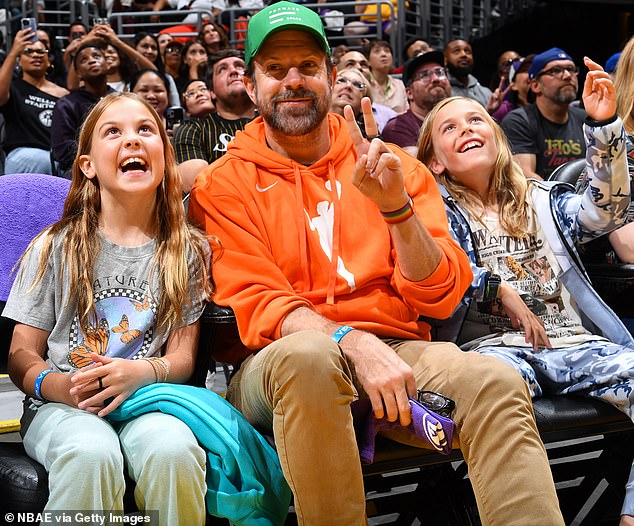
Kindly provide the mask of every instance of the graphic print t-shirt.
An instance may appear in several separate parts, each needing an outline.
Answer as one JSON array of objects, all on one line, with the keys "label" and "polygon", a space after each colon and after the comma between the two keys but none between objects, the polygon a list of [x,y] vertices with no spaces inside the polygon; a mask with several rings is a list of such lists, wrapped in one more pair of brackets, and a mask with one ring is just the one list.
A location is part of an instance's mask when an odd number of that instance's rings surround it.
[{"label": "graphic print t-shirt", "polygon": [[[135,359],[158,355],[167,338],[167,332],[157,330],[155,323],[158,293],[156,286],[150,283],[150,271],[156,246],[153,241],[137,247],[121,247],[102,237],[103,246],[95,262],[93,287],[97,316],[91,322],[85,334],[81,331],[74,301],[68,303],[69,293],[67,281],[60,284],[57,277],[61,272],[61,240],[56,237],[45,275],[35,288],[29,289],[36,276],[42,242],[38,243],[27,259],[11,290],[3,315],[24,324],[49,331],[47,361],[54,369],[64,372],[76,370],[91,363],[90,352],[117,358]],[[183,307],[183,326],[192,323],[199,318],[203,308],[202,287],[192,279],[191,286],[192,303]]]},{"label": "graphic print t-shirt", "polygon": [[53,109],[59,99],[54,96],[44,92],[21,79],[13,79],[10,89],[10,97],[6,104],[0,108],[6,120],[6,135],[3,147],[7,153],[18,147],[32,147],[50,151],[51,143],[51,130]]},{"label": "graphic print t-shirt", "polygon": [[536,154],[536,173],[545,179],[559,166],[569,161],[585,157],[586,147],[583,132],[583,124],[586,117],[585,111],[575,107],[569,107],[567,123],[559,124],[550,121],[541,115],[536,105],[532,104],[509,112],[503,120],[501,125],[509,141],[513,154]]},{"label": "graphic print t-shirt", "polygon": [[[469,218],[475,243],[483,265],[494,274],[500,275],[501,279],[512,286],[520,295],[531,311],[541,319],[553,347],[573,345],[597,338],[586,331],[575,308],[573,299],[557,277],[561,271],[532,210],[529,213],[528,237],[523,238],[511,237],[500,226],[497,213],[489,212],[481,222]],[[499,300],[494,302],[473,303],[469,311],[468,322],[482,325],[479,332],[483,334],[498,333],[506,333],[494,341],[487,339],[487,344],[500,344],[520,346],[527,346],[523,333],[514,329]]]}]

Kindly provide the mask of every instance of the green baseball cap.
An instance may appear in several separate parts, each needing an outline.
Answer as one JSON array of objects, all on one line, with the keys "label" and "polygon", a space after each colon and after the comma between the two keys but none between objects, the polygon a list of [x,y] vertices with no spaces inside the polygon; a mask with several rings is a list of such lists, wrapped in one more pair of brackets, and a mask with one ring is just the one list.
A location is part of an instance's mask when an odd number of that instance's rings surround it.
[{"label": "green baseball cap", "polygon": [[251,18],[248,25],[245,46],[245,64],[248,65],[258,52],[265,40],[275,32],[285,29],[294,29],[308,32],[315,38],[327,55],[331,57],[331,51],[324,30],[322,22],[318,14],[307,7],[287,1],[281,1],[270,5],[260,11]]}]

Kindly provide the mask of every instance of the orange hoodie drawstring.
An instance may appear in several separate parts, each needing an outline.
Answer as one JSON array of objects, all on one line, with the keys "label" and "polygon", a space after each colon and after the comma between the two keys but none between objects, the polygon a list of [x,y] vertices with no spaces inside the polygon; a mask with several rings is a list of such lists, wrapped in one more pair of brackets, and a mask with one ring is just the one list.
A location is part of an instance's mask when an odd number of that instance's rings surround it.
[{"label": "orange hoodie drawstring", "polygon": [[310,285],[311,281],[309,269],[307,236],[303,198],[303,191],[300,167],[294,163],[295,194],[296,198],[296,218],[298,230],[300,253],[300,262],[303,276],[303,280],[306,290],[310,290]]},{"label": "orange hoodie drawstring", "polygon": [[337,270],[340,252],[341,224],[341,207],[333,163],[329,160],[328,165],[328,176],[331,188],[332,201],[334,209],[334,216],[333,233],[332,250],[329,271],[327,290],[327,304],[334,305],[335,301],[335,291],[337,276]]}]

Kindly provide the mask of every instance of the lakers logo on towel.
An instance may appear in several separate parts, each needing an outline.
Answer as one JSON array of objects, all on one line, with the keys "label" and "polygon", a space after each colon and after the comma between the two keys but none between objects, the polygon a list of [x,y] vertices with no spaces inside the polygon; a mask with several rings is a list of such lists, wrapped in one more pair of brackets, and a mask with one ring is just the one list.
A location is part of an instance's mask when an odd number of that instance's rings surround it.
[{"label": "lakers logo on towel", "polygon": [[447,439],[441,424],[439,422],[435,423],[430,420],[429,415],[424,414],[422,424],[423,430],[428,440],[436,450],[443,452],[447,445]]}]

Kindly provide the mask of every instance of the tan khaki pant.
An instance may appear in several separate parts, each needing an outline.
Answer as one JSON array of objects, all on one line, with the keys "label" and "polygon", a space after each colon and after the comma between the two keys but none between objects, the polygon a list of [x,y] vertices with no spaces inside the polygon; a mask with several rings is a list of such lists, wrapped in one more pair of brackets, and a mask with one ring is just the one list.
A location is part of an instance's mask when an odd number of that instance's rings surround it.
[{"label": "tan khaki pant", "polygon": [[[361,468],[349,404],[358,396],[351,371],[337,344],[329,337],[317,331],[303,331],[276,341],[245,361],[229,386],[228,399],[256,426],[273,431],[282,468],[293,493],[299,524],[312,526],[355,525],[365,524],[365,498]],[[455,401],[454,418],[458,439],[453,442],[460,447],[466,462],[483,524],[504,526],[517,525],[535,526],[564,525],[544,447],[538,435],[528,389],[518,373],[501,361],[474,353],[464,353],[452,344],[405,340],[388,340],[388,344],[413,368],[418,387],[439,392]],[[408,440],[405,434],[389,433],[391,438],[424,448],[425,443]]]}]

